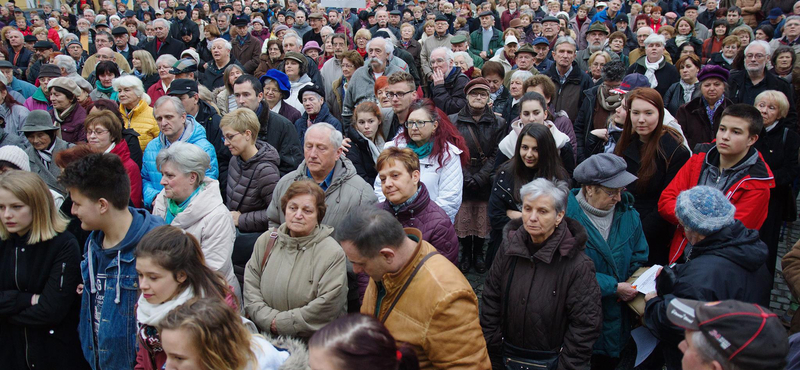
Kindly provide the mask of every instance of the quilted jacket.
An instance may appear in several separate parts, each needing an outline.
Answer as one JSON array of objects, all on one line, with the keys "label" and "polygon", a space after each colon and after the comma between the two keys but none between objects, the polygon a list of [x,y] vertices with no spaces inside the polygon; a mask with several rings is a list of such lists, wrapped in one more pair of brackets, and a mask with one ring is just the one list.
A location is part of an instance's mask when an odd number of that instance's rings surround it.
[{"label": "quilted jacket", "polygon": [[[139,135],[139,143],[142,150],[145,150],[149,142],[159,136],[160,130],[153,115],[153,108],[148,105],[144,100],[140,100],[136,107],[128,113],[124,107],[120,105],[120,112],[122,115],[124,128],[133,128]],[[157,86],[161,85],[153,85]]]},{"label": "quilted jacket", "polygon": [[280,160],[277,150],[268,143],[258,140],[255,144],[258,150],[256,154],[247,161],[238,156],[231,158],[228,170],[228,179],[226,192],[228,201],[227,206],[230,211],[241,211],[238,228],[242,232],[265,232],[268,228],[267,208],[272,200],[273,191],[280,178],[278,167]]}]

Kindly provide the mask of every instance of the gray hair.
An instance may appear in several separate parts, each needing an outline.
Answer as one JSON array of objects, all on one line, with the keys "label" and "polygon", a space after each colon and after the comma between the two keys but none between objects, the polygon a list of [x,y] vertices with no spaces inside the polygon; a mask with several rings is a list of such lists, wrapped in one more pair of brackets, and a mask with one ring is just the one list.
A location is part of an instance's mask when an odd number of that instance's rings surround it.
[{"label": "gray hair", "polygon": [[167,102],[171,102],[176,110],[179,116],[185,114],[186,111],[180,99],[174,96],[169,95],[165,95],[157,99],[153,107],[154,114],[155,114],[155,110],[159,108],[159,107]]},{"label": "gray hair", "polygon": [[170,30],[170,22],[163,18],[158,18],[154,20],[153,21],[153,22],[154,27],[156,23],[164,23],[168,31]]},{"label": "gray hair", "polygon": [[394,45],[392,43],[390,39],[386,39],[381,37],[373,37],[367,44],[367,50],[369,50],[370,45],[375,41],[383,41],[385,46],[384,47],[385,51],[388,55],[392,55],[394,49]]},{"label": "gray hair", "polygon": [[168,147],[161,150],[156,157],[156,162],[159,172],[165,163],[170,162],[174,164],[179,172],[186,175],[193,173],[197,174],[198,178],[198,183],[194,186],[198,186],[204,179],[206,170],[210,168],[210,164],[211,160],[208,154],[198,146],[194,144],[179,141],[172,144]]},{"label": "gray hair", "polygon": [[[168,64],[171,68],[177,61],[177,60],[173,55],[169,54],[166,54],[159,56],[155,63],[157,67],[159,65],[157,64],[162,63],[162,62]],[[222,38],[217,38],[220,39]]]},{"label": "gray hair", "polygon": [[539,198],[541,196],[547,196],[551,197],[557,213],[566,211],[569,188],[565,181],[557,180],[549,180],[545,178],[538,178],[524,185],[520,189],[520,195],[522,200],[531,199],[531,200]]},{"label": "gray hair", "polygon": [[639,30],[638,28],[636,33],[638,36],[639,31],[646,31],[649,33],[647,34],[652,34],[655,32],[654,29],[648,26],[644,26],[646,27],[640,27]]},{"label": "gray hair", "polygon": [[96,13],[91,9],[85,9],[83,12],[84,14],[88,12],[91,15],[96,15]]},{"label": "gray hair", "polygon": [[705,363],[710,363],[714,361],[718,362],[724,370],[739,370],[739,367],[735,365],[728,360],[727,356],[719,351],[711,344],[703,333],[699,331],[694,331],[692,334],[692,343],[700,356]]},{"label": "gray hair", "polygon": [[788,22],[793,20],[798,21],[800,21],[800,15],[791,15],[784,20],[784,24]]},{"label": "gray hair", "polygon": [[512,81],[519,80],[525,81],[529,78],[533,76],[532,72],[523,70],[516,70],[511,76],[508,82]]},{"label": "gray hair", "polygon": [[471,56],[466,52],[461,51],[459,52],[455,52],[453,53],[454,57],[454,59],[457,57],[462,57],[468,67],[474,67],[474,62]]},{"label": "gray hair", "polygon": [[323,129],[327,129],[331,131],[329,139],[331,143],[334,148],[338,148],[342,146],[343,141],[343,137],[342,133],[329,123],[324,122],[320,122],[312,125],[308,128],[304,136],[304,140],[308,137],[309,133],[313,130]]},{"label": "gray hair", "polygon": [[57,55],[55,58],[55,65],[65,70],[68,74],[77,73],[77,67],[74,60],[70,56],[66,55]]},{"label": "gray hair", "polygon": [[644,44],[645,46],[656,43],[665,46],[666,42],[666,38],[662,35],[653,33],[654,34],[651,34],[645,39]]},{"label": "gray hair", "polygon": [[762,40],[754,40],[756,41],[751,41],[751,42],[745,49],[745,54],[754,46],[762,46],[764,49],[768,60],[770,58],[771,54],[771,49],[770,45],[766,42]]},{"label": "gray hair", "polygon": [[144,100],[149,104],[150,102],[150,97],[146,94],[144,89],[142,80],[132,75],[127,75],[116,78],[112,81],[112,86],[115,91],[119,92],[123,88],[133,88],[136,95],[140,98]]},{"label": "gray hair", "polygon": [[300,47],[302,46],[302,39],[296,33],[292,33],[286,32],[284,35],[283,40],[281,45],[283,48],[283,43],[285,43],[287,39],[293,38],[295,39],[295,43]]},{"label": "gray hair", "polygon": [[[454,54],[451,48],[447,47],[438,47],[431,51],[431,54],[438,51],[444,51],[446,59],[451,62],[454,60]],[[432,63],[432,59],[430,59],[431,61]]]},{"label": "gray hair", "polygon": [[556,41],[554,45],[553,50],[557,49],[559,45],[564,44],[566,43],[572,45],[577,51],[577,45],[574,39],[568,36],[560,36]]},{"label": "gray hair", "polygon": [[72,33],[67,33],[62,39],[62,45],[68,44],[70,41],[75,40],[79,40],[78,36]]},{"label": "gray hair", "polygon": [[[212,47],[214,43],[220,42],[224,42],[224,45],[227,50],[232,50],[232,45],[229,41],[222,38],[223,37],[217,37],[212,43]],[[164,54],[167,55],[169,54]]]}]

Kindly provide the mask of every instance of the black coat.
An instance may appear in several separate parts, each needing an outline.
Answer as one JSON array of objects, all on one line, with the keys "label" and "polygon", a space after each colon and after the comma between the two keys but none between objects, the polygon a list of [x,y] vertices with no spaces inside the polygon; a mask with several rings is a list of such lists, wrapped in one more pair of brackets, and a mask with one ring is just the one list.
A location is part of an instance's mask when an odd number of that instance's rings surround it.
[{"label": "black coat", "polygon": [[207,140],[214,146],[219,168],[219,176],[220,188],[223,189],[223,198],[226,196],[224,192],[227,185],[227,173],[230,160],[232,156],[231,152],[224,144],[224,138],[219,125],[221,118],[217,111],[202,99],[198,101],[199,108],[195,118],[200,125],[205,129]]},{"label": "black coat", "polygon": [[[674,38],[670,38],[666,43],[665,48],[670,55],[673,62],[677,62],[680,56],[679,48]],[[687,42],[691,44],[695,51],[695,55],[702,56],[702,50],[703,40],[698,39],[697,37],[691,36]]]},{"label": "black coat", "polygon": [[[684,100],[684,89],[680,82],[680,81],[673,84],[667,91],[663,98],[664,102],[664,107],[674,116],[676,117],[679,107],[689,102]],[[699,81],[695,85],[695,89],[693,92],[690,100],[701,96]]]},{"label": "black coat", "polygon": [[[658,85],[654,88],[660,95],[664,96],[669,87],[680,80],[680,76],[676,68],[671,64],[666,62],[665,57],[659,68],[655,71],[655,75]],[[627,71],[627,74],[638,73],[645,75],[647,69],[645,65],[646,56],[631,64]]]},{"label": "black coat", "polygon": [[716,52],[718,53],[712,53],[707,63],[707,64],[712,65],[717,65],[722,67],[730,71],[732,69],[732,65],[725,60],[720,52]]},{"label": "black coat", "polygon": [[595,86],[588,89],[583,92],[583,101],[573,126],[577,143],[577,151],[578,155],[577,162],[580,163],[592,154],[587,152],[586,148],[589,136],[594,127],[593,123],[594,117],[593,117],[597,100],[598,91],[602,86]]},{"label": "black coat", "polygon": [[303,160],[303,153],[295,126],[285,118],[270,111],[268,106],[264,101],[260,105],[261,112],[258,116],[261,127],[258,135],[258,139],[266,142],[273,146],[279,153],[280,157],[280,162],[279,169],[281,176],[296,169]]},{"label": "black coat", "polygon": [[144,44],[141,48],[147,51],[153,56],[154,60],[157,60],[159,56],[167,54],[173,55],[176,59],[180,59],[181,53],[186,49],[186,45],[181,41],[170,36],[168,36],[162,43],[160,49],[157,49],[157,44],[158,40],[156,38]]},{"label": "black coat", "polygon": [[358,133],[353,125],[346,128],[347,135],[352,141],[350,149],[346,154],[346,156],[351,162],[357,173],[366,183],[371,185],[374,184],[378,173],[375,162],[372,157],[372,156],[367,139]]},{"label": "black coat", "polygon": [[[5,241],[0,242],[0,344],[0,357],[3,361],[3,367],[9,369],[89,369],[88,365],[83,356],[77,330],[80,310],[80,296],[75,293],[78,285],[82,283],[80,271],[81,250],[72,234],[60,233],[50,240],[30,245],[26,243],[27,237],[23,238],[13,234]],[[37,305],[30,305],[33,294],[40,294]]]},{"label": "black coat", "polygon": [[122,131],[122,137],[126,142],[129,148],[130,154],[131,159],[135,162],[140,169],[142,168],[142,162],[143,154],[138,137],[141,135],[132,128],[124,128]]},{"label": "black coat", "polygon": [[180,41],[183,43],[182,37],[181,36],[185,34],[191,34],[192,37],[189,43],[184,43],[184,49],[189,47],[196,48],[200,38],[199,27],[196,23],[192,21],[188,15],[182,21],[177,19],[177,16],[173,20],[170,29],[170,37]]},{"label": "black coat", "polygon": [[551,78],[556,86],[557,92],[556,96],[551,100],[550,106],[553,111],[557,112],[562,110],[566,112],[571,121],[575,122],[577,118],[579,110],[583,103],[584,97],[583,92],[592,87],[593,84],[589,75],[581,71],[576,62],[573,62],[571,73],[567,76],[564,84],[561,85],[556,63],[554,63],[544,74]]},{"label": "black coat", "polygon": [[725,108],[733,104],[727,97],[720,105],[715,112],[714,117],[714,122],[709,121],[702,95],[680,107],[675,118],[678,121],[691,149],[694,151],[697,144],[712,142],[716,137],[716,132],[720,122],[722,113]]},{"label": "black coat", "polygon": [[756,96],[762,92],[768,90],[776,90],[782,92],[787,98],[789,102],[789,110],[787,115],[784,119],[785,122],[798,122],[798,117],[795,97],[793,87],[785,80],[779,77],[773,73],[765,70],[765,79],[756,86],[752,86],[749,82],[747,73],[743,71],[736,71],[732,72],[728,80],[729,90],[731,94],[730,98],[733,103],[742,103],[750,105],[754,105]]},{"label": "black coat", "polygon": [[494,173],[496,156],[500,142],[506,135],[506,123],[504,119],[497,116],[487,107],[477,123],[469,113],[470,108],[466,105],[459,113],[448,116],[450,120],[465,140],[469,150],[470,160],[469,164],[463,167],[463,199],[468,200],[487,201],[489,197]]},{"label": "black coat", "polygon": [[454,67],[446,77],[442,84],[436,85],[432,82],[430,83],[432,95],[432,99],[437,107],[441,109],[447,115],[458,113],[463,108],[467,105],[466,95],[464,89],[469,82],[469,78],[461,72],[460,67]]}]

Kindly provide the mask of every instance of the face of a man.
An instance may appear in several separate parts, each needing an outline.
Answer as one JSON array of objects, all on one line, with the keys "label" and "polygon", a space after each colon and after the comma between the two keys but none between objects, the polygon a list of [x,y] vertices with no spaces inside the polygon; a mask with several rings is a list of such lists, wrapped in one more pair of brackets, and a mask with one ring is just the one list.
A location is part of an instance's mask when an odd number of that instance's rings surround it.
[{"label": "face of a man", "polygon": [[442,73],[446,76],[450,71],[453,66],[452,60],[448,60],[446,52],[442,50],[437,50],[432,52],[430,57],[431,69],[438,72]]},{"label": "face of a man", "polygon": [[324,103],[324,98],[314,93],[305,93],[302,97],[301,102],[305,110],[305,112],[311,116],[318,114],[320,112],[322,104]]},{"label": "face of a man", "polygon": [[263,92],[256,93],[252,86],[248,81],[243,83],[234,85],[234,96],[238,106],[247,108],[254,111],[258,109],[259,105],[263,99]]},{"label": "face of a man", "polygon": [[41,59],[45,61],[48,61],[52,53],[52,49],[50,48],[36,48],[35,51],[35,55]]},{"label": "face of a man", "polygon": [[520,70],[530,70],[533,65],[534,59],[533,55],[527,52],[516,53],[516,64]]},{"label": "face of a man", "polygon": [[740,16],[737,12],[733,11],[729,11],[726,18],[729,24],[732,25],[736,24],[738,21],[740,17]]},{"label": "face of a man", "polygon": [[332,11],[328,13],[328,20],[329,24],[334,25],[335,25],[339,23],[339,13],[335,11]]},{"label": "face of a man", "polygon": [[304,144],[304,157],[308,169],[312,174],[328,174],[334,167],[342,151],[341,147],[335,148],[330,139],[331,133],[329,129],[323,128],[309,129],[306,133]]},{"label": "face of a man", "polygon": [[386,93],[392,95],[389,99],[392,105],[394,112],[399,114],[407,111],[411,104],[416,99],[416,94],[413,94],[414,90],[414,86],[406,82],[401,82],[387,86]]},{"label": "face of a man", "polygon": [[287,38],[284,38],[283,43],[284,52],[300,52],[300,49],[297,38],[291,37]]},{"label": "face of a man", "polygon": [[641,29],[637,31],[637,39],[638,45],[641,47],[645,47],[644,42],[651,33],[649,30]]},{"label": "face of a man", "polygon": [[559,24],[556,22],[544,22],[542,25],[542,35],[545,37],[550,38],[554,37],[558,34],[558,30]]},{"label": "face of a man", "polygon": [[589,45],[590,51],[593,52],[601,50],[605,42],[607,35],[603,32],[598,31],[594,31],[587,34],[587,41]]},{"label": "face of a man", "polygon": [[613,13],[614,13],[618,12],[621,8],[621,1],[619,0],[612,0],[608,2],[608,9]]},{"label": "face of a man", "polygon": [[377,22],[381,27],[385,27],[388,23],[389,17],[388,12],[384,11],[378,11],[376,14],[376,18]]},{"label": "face of a man", "polygon": [[554,51],[553,56],[558,66],[564,68],[569,68],[574,60],[575,56],[575,46],[568,43],[564,43],[557,46]]},{"label": "face of a man", "polygon": [[369,58],[379,60],[385,65],[387,61],[388,57],[385,51],[385,42],[378,41],[374,41],[370,43],[367,51]]},{"label": "face of a man", "polygon": [[221,15],[217,17],[217,24],[219,29],[222,30],[226,30],[228,27],[228,20],[227,16],[223,15]]},{"label": "face of a man", "polygon": [[368,258],[360,254],[356,246],[351,242],[345,241],[341,243],[341,245],[348,259],[352,263],[354,272],[366,274],[375,281],[382,281],[383,276],[388,272],[388,268],[386,260],[384,256],[380,254],[372,258]]},{"label": "face of a man", "polygon": [[493,17],[489,15],[485,15],[487,16],[481,16],[480,19],[481,26],[485,29],[492,27],[493,23]]},{"label": "face of a man", "polygon": [[9,32],[7,35],[9,42],[12,47],[18,47],[22,45],[23,45],[24,38],[20,32],[16,31],[17,32]]},{"label": "face of a man", "polygon": [[171,141],[173,141],[180,137],[185,127],[186,117],[186,113],[179,114],[175,106],[171,103],[164,103],[154,110],[154,116],[161,132],[163,134]]},{"label": "face of a man", "polygon": [[742,118],[727,115],[722,118],[716,136],[717,149],[720,155],[734,157],[746,152],[754,144],[759,135],[750,136],[749,130],[750,122]]},{"label": "face of a man", "polygon": [[444,35],[449,27],[449,24],[445,21],[435,21],[434,26],[436,33],[440,35]]},{"label": "face of a man", "polygon": [[401,16],[399,15],[394,15],[390,14],[389,19],[390,24],[396,27],[400,24],[401,18]]},{"label": "face of a man", "polygon": [[167,38],[169,31],[169,29],[167,25],[163,21],[159,21],[154,24],[154,28],[155,34],[158,39],[163,40]]},{"label": "face of a man", "polygon": [[314,31],[319,32],[319,31],[322,27],[322,20],[317,18],[308,19],[309,25]]},{"label": "face of a man", "polygon": [[767,59],[769,57],[766,53],[765,49],[759,45],[754,45],[746,49],[745,58],[745,67],[748,72],[757,72],[761,71],[765,68]]},{"label": "face of a man", "polygon": [[463,43],[456,44],[452,44],[452,51],[455,52],[464,51],[464,52],[468,51],[468,43],[466,42],[461,42]]},{"label": "face of a man", "polygon": [[114,38],[114,42],[117,48],[120,49],[124,49],[128,43],[129,38],[128,34],[124,34],[120,35],[115,35]]},{"label": "face of a man", "polygon": [[709,10],[714,10],[716,9],[718,4],[717,0],[707,0],[706,3],[707,12]]},{"label": "face of a man", "polygon": [[784,22],[784,33],[788,40],[792,41],[797,39],[800,35],[800,20],[794,19]]}]

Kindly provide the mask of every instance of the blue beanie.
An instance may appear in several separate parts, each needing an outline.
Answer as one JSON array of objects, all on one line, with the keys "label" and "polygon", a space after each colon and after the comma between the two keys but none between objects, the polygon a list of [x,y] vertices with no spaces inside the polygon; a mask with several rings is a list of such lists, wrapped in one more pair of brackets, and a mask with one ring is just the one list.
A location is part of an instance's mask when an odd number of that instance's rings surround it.
[{"label": "blue beanie", "polygon": [[709,186],[696,186],[688,190],[681,192],[677,198],[675,209],[676,216],[680,221],[684,227],[706,236],[718,231],[734,223],[735,208],[720,190]]}]

